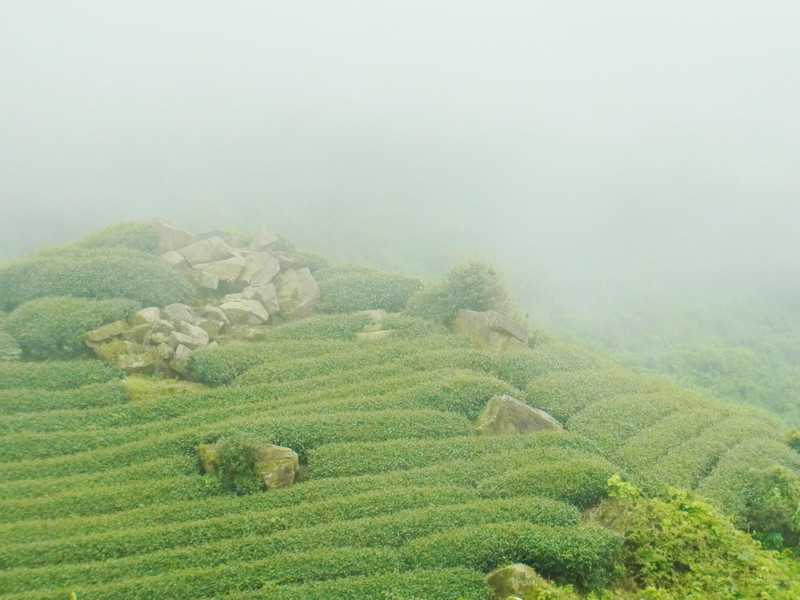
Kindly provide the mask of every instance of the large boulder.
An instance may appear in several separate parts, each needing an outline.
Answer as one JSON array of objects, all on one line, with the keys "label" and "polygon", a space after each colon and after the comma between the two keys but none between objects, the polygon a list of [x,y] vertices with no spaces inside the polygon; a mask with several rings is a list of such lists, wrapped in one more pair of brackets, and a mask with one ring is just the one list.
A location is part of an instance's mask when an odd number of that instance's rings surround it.
[{"label": "large boulder", "polygon": [[297,270],[288,270],[279,274],[276,278],[276,287],[280,309],[279,315],[285,319],[296,319],[310,316],[321,300],[320,291],[316,281],[307,268]]},{"label": "large boulder", "polygon": [[190,307],[187,305],[180,303],[174,303],[164,307],[162,310],[162,315],[167,319],[174,322],[182,321],[189,322],[193,322],[195,318]]},{"label": "large boulder", "polygon": [[481,435],[495,436],[528,433],[545,430],[560,430],[564,427],[554,418],[546,412],[532,407],[508,395],[493,396],[476,422],[475,428],[477,433]]},{"label": "large boulder", "polygon": [[194,270],[217,276],[218,281],[228,282],[236,280],[240,275],[245,265],[246,259],[240,256],[234,256],[226,259],[208,263],[199,263],[194,265]]},{"label": "large boulder", "polygon": [[107,324],[95,329],[88,331],[84,334],[84,340],[89,347],[94,347],[104,343],[121,334],[129,328],[128,322],[121,320]]},{"label": "large boulder", "polygon": [[526,600],[539,600],[541,596],[540,592],[547,592],[551,587],[548,582],[539,576],[534,569],[524,564],[518,563],[493,571],[487,576],[487,580],[492,589],[491,600],[506,600],[513,597],[522,598]]},{"label": "large boulder", "polygon": [[195,265],[205,263],[210,263],[226,259],[235,256],[236,252],[219,237],[215,236],[210,238],[197,241],[181,249],[180,252],[184,257],[189,265]]},{"label": "large boulder", "polygon": [[244,289],[242,293],[242,298],[257,300],[265,309],[271,315],[276,314],[280,311],[280,307],[275,286],[271,283],[257,285],[251,285]]},{"label": "large boulder", "polygon": [[234,325],[258,325],[268,320],[269,314],[261,303],[256,300],[242,298],[229,300],[220,305],[220,308],[224,313],[229,322]]},{"label": "large boulder", "polygon": [[466,309],[459,309],[453,322],[451,328],[454,333],[468,337],[479,347],[496,352],[500,352],[511,349],[523,348],[528,345],[529,337],[526,328],[503,315],[494,311],[479,312]]},{"label": "large boulder", "polygon": [[175,251],[185,247],[199,240],[195,235],[175,227],[163,220],[159,219],[153,219],[152,224],[159,237],[159,250],[162,254],[171,251]]},{"label": "large boulder", "polygon": [[247,255],[242,269],[239,275],[239,280],[247,285],[262,285],[270,283],[280,270],[280,263],[277,258],[268,253],[262,252],[255,252]]},{"label": "large boulder", "polygon": [[262,227],[255,234],[249,246],[248,250],[256,252],[264,250],[272,246],[278,242],[279,238],[273,233]]},{"label": "large boulder", "polygon": [[176,372],[181,374],[185,373],[189,360],[192,355],[192,350],[182,344],[178,344],[169,363],[170,368]]},{"label": "large boulder", "polygon": [[272,445],[264,445],[255,449],[253,459],[253,471],[263,480],[265,490],[276,489],[291,486],[294,482],[299,473],[299,461],[297,453],[289,448]]}]

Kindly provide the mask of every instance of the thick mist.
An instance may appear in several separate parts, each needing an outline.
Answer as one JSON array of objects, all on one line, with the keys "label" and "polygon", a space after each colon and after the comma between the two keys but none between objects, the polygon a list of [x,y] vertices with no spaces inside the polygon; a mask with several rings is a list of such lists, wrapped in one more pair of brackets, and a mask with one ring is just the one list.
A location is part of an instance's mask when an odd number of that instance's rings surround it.
[{"label": "thick mist", "polygon": [[800,42],[796,32],[800,9],[796,2],[460,2],[118,2],[6,2],[0,8],[0,259],[11,259],[39,246],[63,242],[113,222],[163,217],[191,230],[272,228],[306,248],[338,258],[431,275],[460,258],[492,259],[509,275],[524,303],[541,300],[573,310],[641,295],[740,288],[765,289],[797,280],[799,270],[800,177],[795,162],[800,153],[800,85],[795,74]]}]

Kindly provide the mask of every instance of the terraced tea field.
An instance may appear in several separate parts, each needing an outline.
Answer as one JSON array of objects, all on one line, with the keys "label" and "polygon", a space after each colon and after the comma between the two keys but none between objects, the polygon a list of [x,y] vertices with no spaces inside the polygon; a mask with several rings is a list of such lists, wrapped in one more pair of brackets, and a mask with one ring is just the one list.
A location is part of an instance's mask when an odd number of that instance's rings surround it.
[{"label": "terraced tea field", "polygon": [[[96,361],[0,364],[0,540],[0,592],[8,599],[102,599],[203,598],[336,599],[398,598],[486,599],[486,572],[512,562],[526,562],[546,577],[581,588],[606,581],[622,537],[582,518],[582,511],[606,497],[608,479],[616,473],[652,491],[666,484],[696,489],[721,501],[743,526],[749,525],[747,477],[776,465],[800,470],[800,456],[783,443],[786,427],[768,413],[722,404],[616,367],[578,348],[547,339],[534,348],[498,356],[488,355],[439,327],[411,317],[386,317],[395,334],[383,340],[359,341],[354,336],[369,320],[359,314],[316,317],[283,325],[264,341],[198,351],[190,368],[199,386],[166,385],[154,379],[122,380],[119,373]],[[237,496],[214,477],[200,473],[195,447],[231,436],[245,436],[296,449],[303,465],[303,480],[288,488]],[[510,394],[561,419],[567,430],[509,437],[477,437],[472,422],[494,394]]]}]

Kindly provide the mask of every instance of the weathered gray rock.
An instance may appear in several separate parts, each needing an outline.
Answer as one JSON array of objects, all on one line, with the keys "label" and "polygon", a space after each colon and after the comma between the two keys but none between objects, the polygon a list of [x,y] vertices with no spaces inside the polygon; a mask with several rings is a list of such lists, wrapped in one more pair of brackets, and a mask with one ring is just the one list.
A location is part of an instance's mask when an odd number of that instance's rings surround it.
[{"label": "weathered gray rock", "polygon": [[527,600],[535,600],[540,597],[539,592],[545,591],[550,587],[546,581],[537,574],[535,570],[524,564],[518,563],[493,571],[487,576],[487,580],[492,589],[491,600],[506,600],[511,597],[525,598]]},{"label": "weathered gray rock", "polygon": [[128,323],[122,319],[102,326],[84,333],[84,339],[89,347],[101,344],[121,334],[129,328]]},{"label": "weathered gray rock", "polygon": [[273,251],[272,255],[279,261],[281,270],[300,269],[306,267],[306,260],[300,255],[294,253],[282,251]]},{"label": "weathered gray rock", "polygon": [[189,266],[188,263],[181,253],[175,250],[172,250],[162,255],[162,257],[166,262],[175,267],[184,268]]},{"label": "weathered gray rock", "polygon": [[207,305],[202,309],[201,314],[207,319],[221,322],[225,324],[230,324],[224,312],[220,308],[215,306]]},{"label": "weathered gray rock", "polygon": [[152,225],[158,234],[159,238],[159,250],[162,254],[171,251],[178,250],[199,240],[195,235],[177,228],[165,221],[160,219],[153,219]]},{"label": "weathered gray rock", "polygon": [[230,323],[234,325],[258,325],[268,320],[269,315],[265,308],[256,300],[242,298],[238,300],[229,300],[223,303],[220,307],[225,314]]},{"label": "weathered gray rock", "polygon": [[245,288],[241,294],[242,298],[256,300],[261,303],[267,312],[271,315],[276,314],[280,311],[280,307],[275,286],[271,283],[257,285],[252,285]]},{"label": "weathered gray rock", "polygon": [[149,334],[151,333],[152,329],[150,324],[145,323],[131,327],[122,333],[122,338],[136,343],[142,345],[149,341]]},{"label": "weathered gray rock", "polygon": [[185,321],[186,322],[194,322],[195,318],[189,306],[179,303],[175,303],[165,306],[162,310],[162,315],[166,318],[173,322]]},{"label": "weathered gray rock", "polygon": [[192,355],[192,351],[186,346],[180,343],[176,348],[173,356],[169,363],[170,368],[178,373],[182,374],[185,373],[189,360]]},{"label": "weathered gray rock", "polygon": [[272,445],[265,445],[255,449],[253,464],[254,473],[263,479],[265,490],[282,488],[291,486],[299,473],[299,462],[297,453],[289,448]]},{"label": "weathered gray rock", "polygon": [[236,255],[235,251],[223,241],[220,237],[215,236],[210,238],[197,241],[181,249],[180,252],[189,264],[193,266],[197,264],[214,262],[226,259]]},{"label": "weathered gray rock", "polygon": [[248,248],[251,251],[256,252],[264,250],[277,243],[279,238],[273,233],[262,227],[255,234]]},{"label": "weathered gray rock", "polygon": [[170,347],[175,348],[181,344],[193,350],[198,348],[207,344],[209,340],[207,333],[201,329],[203,336],[201,337],[197,337],[177,331],[172,331],[169,336],[166,342]]},{"label": "weathered gray rock", "polygon": [[116,367],[130,374],[135,373],[150,373],[154,372],[159,361],[157,356],[154,351],[147,351],[139,353],[128,353],[120,354],[117,358]]},{"label": "weathered gray rock", "polygon": [[148,307],[137,311],[130,317],[129,321],[132,325],[153,324],[161,320],[161,310],[157,307]]},{"label": "weathered gray rock", "polygon": [[262,252],[248,254],[245,258],[245,262],[238,279],[246,285],[261,285],[270,283],[280,270],[280,263],[275,257],[268,253]]},{"label": "weathered gray rock", "polygon": [[191,337],[196,339],[200,342],[199,345],[204,345],[208,343],[209,337],[206,331],[202,328],[196,325],[183,321],[176,323],[176,330]]},{"label": "weathered gray rock", "polygon": [[225,333],[226,336],[239,340],[246,341],[259,341],[265,339],[269,334],[271,327],[260,325],[253,326],[239,325],[236,325],[226,328]]},{"label": "weathered gray rock", "polygon": [[155,350],[157,356],[161,359],[165,361],[169,360],[173,356],[174,352],[173,348],[166,343],[160,343]]},{"label": "weathered gray rock", "polygon": [[280,273],[276,278],[276,287],[280,308],[279,315],[288,320],[306,317],[312,315],[315,308],[320,302],[320,292],[317,283],[307,268],[296,270],[290,270]]},{"label": "weathered gray rock", "polygon": [[219,281],[223,281],[228,282],[236,280],[240,275],[245,265],[246,259],[240,256],[234,256],[230,258],[209,263],[198,263],[192,268],[195,272],[199,271],[215,275]]},{"label": "weathered gray rock", "polygon": [[479,312],[466,309],[459,309],[454,320],[451,328],[454,333],[468,337],[479,347],[497,352],[513,349],[523,348],[527,346],[529,338],[527,330],[522,326],[501,314],[494,311]]},{"label": "weathered gray rock", "polygon": [[532,407],[508,395],[493,396],[476,422],[475,431],[481,435],[497,436],[515,434],[522,434],[545,430],[560,430],[564,428],[557,420],[547,413]]},{"label": "weathered gray rock", "polygon": [[222,321],[201,318],[197,320],[197,325],[206,332],[210,340],[216,339],[225,325]]},{"label": "weathered gray rock", "polygon": [[219,278],[215,273],[206,271],[193,269],[190,273],[192,280],[199,289],[208,290],[216,290],[219,286]]}]

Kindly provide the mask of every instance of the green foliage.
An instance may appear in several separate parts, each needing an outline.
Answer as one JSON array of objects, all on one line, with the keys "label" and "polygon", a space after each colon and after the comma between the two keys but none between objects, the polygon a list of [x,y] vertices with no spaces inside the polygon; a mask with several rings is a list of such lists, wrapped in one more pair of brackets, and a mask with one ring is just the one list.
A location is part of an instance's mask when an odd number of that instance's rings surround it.
[{"label": "green foliage", "polygon": [[150,223],[130,222],[110,226],[88,235],[73,242],[72,246],[83,248],[93,248],[122,247],[148,253],[155,253],[159,243],[159,237],[155,229]]},{"label": "green foliage", "polygon": [[15,413],[45,412],[58,411],[59,415],[52,417],[61,422],[64,410],[111,406],[116,408],[127,401],[127,397],[119,382],[113,380],[103,383],[89,384],[72,389],[60,390],[15,388],[9,389],[0,389],[0,414],[7,415]]},{"label": "green foliage", "polygon": [[65,390],[77,388],[89,384],[106,382],[121,378],[123,373],[101,361],[89,359],[65,361],[49,361],[38,363],[0,363],[0,389],[17,389],[21,388],[55,390]]},{"label": "green foliage", "polygon": [[68,296],[103,299],[116,298],[126,298],[137,301],[144,306],[162,306],[176,302],[190,303],[194,297],[195,287],[186,276],[156,256],[128,248],[109,246],[93,248],[68,247],[57,253],[37,254],[0,266],[0,308],[10,310],[29,300],[49,296]]},{"label": "green foliage", "polygon": [[440,282],[420,291],[410,298],[408,304],[409,314],[448,326],[452,321],[458,309],[462,308],[479,311],[507,309],[509,301],[501,276],[494,268],[484,263],[470,262],[451,269]]},{"label": "green foliage", "polygon": [[[12,362],[20,360],[22,354],[22,350],[14,337],[4,331],[0,331],[0,363],[8,362]],[[0,323],[5,323],[5,320],[4,320]]]},{"label": "green foliage", "polygon": [[672,490],[666,499],[642,497],[637,489],[615,478],[610,481],[610,492],[613,497],[598,510],[595,518],[619,531],[626,538],[618,559],[627,580],[634,582],[644,598],[714,597],[719,599],[760,598],[783,599],[796,598],[800,591],[800,579],[797,565],[761,548],[750,536],[734,527],[730,521],[710,504],[688,493]]},{"label": "green foliage", "polygon": [[237,434],[220,439],[217,445],[217,451],[219,458],[219,476],[225,487],[239,494],[248,494],[263,491],[264,486],[261,478],[256,475],[253,469],[253,449],[265,442],[245,434]]},{"label": "green foliage", "polygon": [[53,358],[68,358],[89,352],[82,337],[85,332],[110,322],[126,318],[129,314],[141,306],[135,301],[122,298],[100,300],[87,298],[76,298],[67,296],[38,298],[21,304],[8,315],[4,323],[5,330],[16,338],[24,352],[29,356],[36,359]]},{"label": "green foliage", "polygon": [[363,310],[383,309],[389,312],[398,312],[405,308],[410,297],[422,287],[422,282],[413,277],[400,274],[383,272],[376,269],[342,265],[323,270],[317,274],[322,300],[318,310],[323,313],[345,313]]}]

